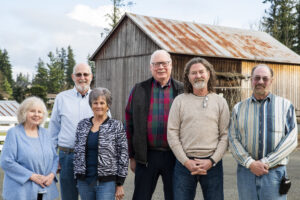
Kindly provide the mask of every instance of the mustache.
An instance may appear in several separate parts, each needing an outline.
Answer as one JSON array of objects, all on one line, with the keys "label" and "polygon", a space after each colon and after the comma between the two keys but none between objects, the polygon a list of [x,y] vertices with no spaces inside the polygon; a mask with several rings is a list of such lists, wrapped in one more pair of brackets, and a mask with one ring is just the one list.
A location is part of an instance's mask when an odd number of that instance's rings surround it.
[{"label": "mustache", "polygon": [[77,82],[82,83],[87,83],[87,80],[80,80]]},{"label": "mustache", "polygon": [[264,88],[265,88],[265,85],[261,84],[257,84],[256,86],[255,84],[255,88],[256,88],[260,86]]},{"label": "mustache", "polygon": [[196,79],[194,79],[194,82],[200,82],[205,80],[201,78],[200,78]]}]

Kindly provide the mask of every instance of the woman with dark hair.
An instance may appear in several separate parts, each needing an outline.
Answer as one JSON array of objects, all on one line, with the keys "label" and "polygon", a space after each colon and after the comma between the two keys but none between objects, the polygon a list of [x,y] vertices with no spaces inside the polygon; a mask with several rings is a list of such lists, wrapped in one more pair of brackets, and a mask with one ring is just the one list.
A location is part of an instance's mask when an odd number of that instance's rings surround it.
[{"label": "woman with dark hair", "polygon": [[126,134],[121,122],[108,117],[107,113],[112,103],[112,99],[110,91],[105,88],[97,88],[92,90],[89,96],[89,103],[95,116],[84,119],[77,125],[74,153],[74,175],[77,180],[77,185],[81,199],[84,200],[107,200],[122,199],[124,196],[123,184],[127,175],[128,167],[128,151]]},{"label": "woman with dark hair", "polygon": [[47,110],[45,104],[40,98],[34,97],[29,97],[23,101],[17,111],[18,125],[8,130],[3,149],[1,153],[1,166],[4,171],[3,191],[2,195],[5,200],[31,200],[35,199],[42,200],[51,200],[58,197],[58,193],[56,185],[55,177],[58,164],[58,157],[50,136],[45,128],[40,127],[47,117]]}]

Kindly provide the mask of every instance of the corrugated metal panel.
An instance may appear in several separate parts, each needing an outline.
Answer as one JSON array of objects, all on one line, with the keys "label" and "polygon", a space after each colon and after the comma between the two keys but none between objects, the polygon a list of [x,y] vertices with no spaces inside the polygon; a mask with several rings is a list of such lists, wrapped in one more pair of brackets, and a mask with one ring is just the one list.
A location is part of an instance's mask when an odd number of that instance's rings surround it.
[{"label": "corrugated metal panel", "polygon": [[15,101],[10,101],[0,100],[0,116],[16,116],[16,113],[19,106],[19,105],[20,104]]},{"label": "corrugated metal panel", "polygon": [[138,25],[157,45],[171,53],[186,54],[203,56],[229,58],[246,60],[265,61],[283,63],[300,64],[300,56],[272,37],[268,34],[264,32],[217,26],[200,24],[192,22],[187,22],[143,16],[129,13],[125,14]]}]

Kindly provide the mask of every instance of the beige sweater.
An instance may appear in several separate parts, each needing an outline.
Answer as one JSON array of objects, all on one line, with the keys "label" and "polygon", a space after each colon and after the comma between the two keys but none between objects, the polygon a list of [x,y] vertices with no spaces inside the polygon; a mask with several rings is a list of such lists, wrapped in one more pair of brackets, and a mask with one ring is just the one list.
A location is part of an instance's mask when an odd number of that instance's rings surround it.
[{"label": "beige sweater", "polygon": [[195,96],[194,94],[188,94],[184,93],[176,97],[173,102],[169,115],[168,124],[168,130],[167,134],[168,138],[168,142],[177,159],[183,164],[188,160],[188,157],[211,157],[216,163],[220,161],[227,149],[228,143],[227,134],[230,116],[228,106],[226,100],[222,97],[214,93],[208,93],[208,100],[206,109],[203,106],[204,97]]}]

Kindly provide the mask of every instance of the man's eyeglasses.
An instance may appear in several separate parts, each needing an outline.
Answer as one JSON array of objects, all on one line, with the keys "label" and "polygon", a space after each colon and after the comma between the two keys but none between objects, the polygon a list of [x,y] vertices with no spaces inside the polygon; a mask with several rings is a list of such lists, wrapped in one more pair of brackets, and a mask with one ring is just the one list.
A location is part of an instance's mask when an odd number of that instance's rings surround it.
[{"label": "man's eyeglasses", "polygon": [[263,82],[267,83],[265,82],[267,82],[272,78],[264,77],[256,76],[252,78],[254,79],[253,80],[256,82],[259,82],[262,78]]},{"label": "man's eyeglasses", "polygon": [[167,67],[170,63],[170,61],[167,61],[163,62],[156,62],[150,63],[156,68],[158,68],[161,64],[163,67]]},{"label": "man's eyeglasses", "polygon": [[75,76],[79,78],[80,77],[82,76],[87,77],[91,74],[89,73],[76,73]]}]

